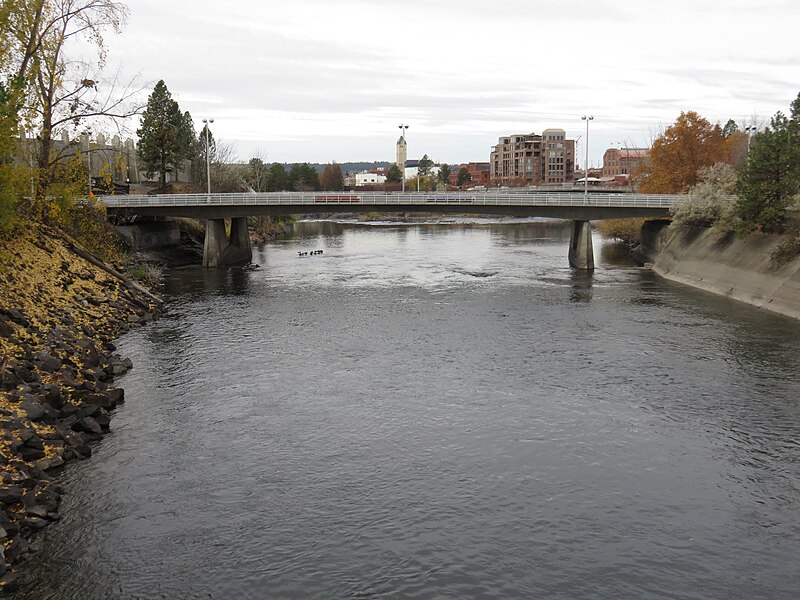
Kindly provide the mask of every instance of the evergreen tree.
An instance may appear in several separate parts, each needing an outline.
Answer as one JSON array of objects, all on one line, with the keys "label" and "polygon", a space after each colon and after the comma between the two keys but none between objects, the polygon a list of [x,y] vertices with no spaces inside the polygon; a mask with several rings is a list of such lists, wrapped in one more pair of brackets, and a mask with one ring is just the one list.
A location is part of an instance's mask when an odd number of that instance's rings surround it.
[{"label": "evergreen tree", "polygon": [[440,165],[440,169],[438,175],[439,180],[446,185],[448,184],[450,175],[452,171],[451,167],[447,163]]},{"label": "evergreen tree", "polygon": [[178,103],[173,99],[164,81],[160,80],[149,97],[146,109],[142,115],[141,126],[136,132],[139,139],[137,153],[149,177],[158,172],[161,186],[165,187],[167,170],[179,168],[181,160],[192,158],[193,150],[194,129],[188,113],[181,113]]},{"label": "evergreen tree", "polygon": [[435,163],[426,154],[418,161],[418,171],[419,175],[423,176],[427,176],[430,172],[431,168]]},{"label": "evergreen tree", "polygon": [[786,209],[796,194],[800,193],[800,93],[791,106],[791,114],[789,118],[779,112],[773,117],[769,126],[753,138],[748,161],[741,173],[736,186],[736,192],[739,198],[736,207],[736,212],[741,228],[747,231],[760,230],[767,232],[779,232],[785,220]]},{"label": "evergreen tree", "polygon": [[403,174],[400,168],[397,164],[392,164],[387,171],[386,175],[388,183],[401,183],[403,176]]},{"label": "evergreen tree", "polygon": [[312,191],[322,189],[317,171],[307,163],[298,163],[292,165],[289,174],[290,187],[297,191]]},{"label": "evergreen tree", "polygon": [[460,167],[457,178],[457,183],[459,186],[463,186],[467,183],[471,181],[471,175],[466,167]]},{"label": "evergreen tree", "polygon": [[284,165],[277,163],[273,163],[270,167],[268,172],[267,191],[273,192],[289,190],[290,186],[289,177]]},{"label": "evergreen tree", "polygon": [[722,134],[726,139],[735,133],[739,131],[738,125],[736,123],[733,119],[729,119],[726,123],[722,130]]}]

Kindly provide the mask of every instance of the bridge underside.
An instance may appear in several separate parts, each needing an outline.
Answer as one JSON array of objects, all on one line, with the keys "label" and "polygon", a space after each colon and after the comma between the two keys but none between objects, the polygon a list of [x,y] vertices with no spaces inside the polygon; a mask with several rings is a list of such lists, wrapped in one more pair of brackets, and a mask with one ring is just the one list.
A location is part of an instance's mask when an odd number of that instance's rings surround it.
[{"label": "bridge underside", "polygon": [[[108,208],[108,214],[124,217],[141,216],[187,217],[207,220],[203,262],[205,267],[217,267],[248,263],[253,258],[246,223],[246,217],[259,215],[276,216],[291,214],[313,214],[322,215],[354,213],[419,213],[508,216],[553,218],[573,221],[569,252],[569,264],[577,269],[592,270],[594,266],[590,220],[644,217],[658,218],[669,215],[668,209],[624,207],[570,206],[543,206],[431,205],[411,204],[407,205],[363,204],[358,205],[338,204],[269,206],[256,204],[240,206],[213,205],[205,206],[201,204],[163,207],[153,206],[130,208]],[[231,219],[230,235],[226,232],[225,219]]]}]

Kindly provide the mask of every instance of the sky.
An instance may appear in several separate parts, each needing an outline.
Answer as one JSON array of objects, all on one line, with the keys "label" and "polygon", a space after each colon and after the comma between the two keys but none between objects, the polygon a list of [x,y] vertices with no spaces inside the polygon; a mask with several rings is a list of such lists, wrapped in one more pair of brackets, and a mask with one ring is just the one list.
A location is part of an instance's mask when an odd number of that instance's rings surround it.
[{"label": "sky", "polygon": [[212,133],[244,161],[255,155],[269,162],[394,161],[400,123],[407,125],[408,158],[428,156],[437,162],[489,161],[489,152],[500,136],[561,128],[578,143],[578,163],[584,164],[587,134],[582,115],[591,115],[588,138],[589,164],[598,166],[607,147],[645,147],[683,111],[693,110],[713,122],[765,125],[777,110],[785,112],[800,90],[800,3],[795,0],[557,0],[406,0],[402,2],[366,0],[228,0],[128,0],[129,16],[122,33],[108,36],[107,74],[136,79],[148,92],[162,78],[182,109],[191,113],[199,131],[202,118],[213,118]]}]

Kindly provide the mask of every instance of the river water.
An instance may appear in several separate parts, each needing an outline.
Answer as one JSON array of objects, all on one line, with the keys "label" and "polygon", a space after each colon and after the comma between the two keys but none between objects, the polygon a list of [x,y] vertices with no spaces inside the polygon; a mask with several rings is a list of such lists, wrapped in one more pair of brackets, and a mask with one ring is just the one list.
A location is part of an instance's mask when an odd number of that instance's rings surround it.
[{"label": "river water", "polygon": [[[567,267],[568,229],[559,221],[468,222],[445,224],[389,225],[300,222],[293,235],[255,252],[260,269],[180,270],[170,273],[164,292],[170,307],[165,317],[120,339],[120,352],[134,360],[134,369],[118,381],[128,398],[90,460],[67,466],[62,521],[38,535],[41,551],[27,568],[33,580],[18,596],[26,600],[341,598],[698,598],[797,599],[800,592],[800,322],[661,280],[627,262],[614,248],[596,241],[597,270],[589,275]],[[324,254],[298,256],[319,248]]]}]

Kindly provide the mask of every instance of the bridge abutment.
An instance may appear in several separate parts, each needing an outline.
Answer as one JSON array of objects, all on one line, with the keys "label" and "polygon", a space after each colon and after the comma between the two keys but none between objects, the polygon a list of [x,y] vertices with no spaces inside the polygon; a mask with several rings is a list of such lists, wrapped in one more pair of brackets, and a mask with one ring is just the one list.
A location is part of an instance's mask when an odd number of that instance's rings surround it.
[{"label": "bridge abutment", "polygon": [[226,233],[225,219],[208,219],[206,223],[206,230],[204,243],[203,266],[210,268],[249,263],[252,259],[252,255],[246,217],[231,218],[230,236]]},{"label": "bridge abutment", "polygon": [[589,270],[594,270],[594,263],[591,226],[590,221],[586,220],[573,220],[570,240],[569,253],[569,264],[576,269]]}]

